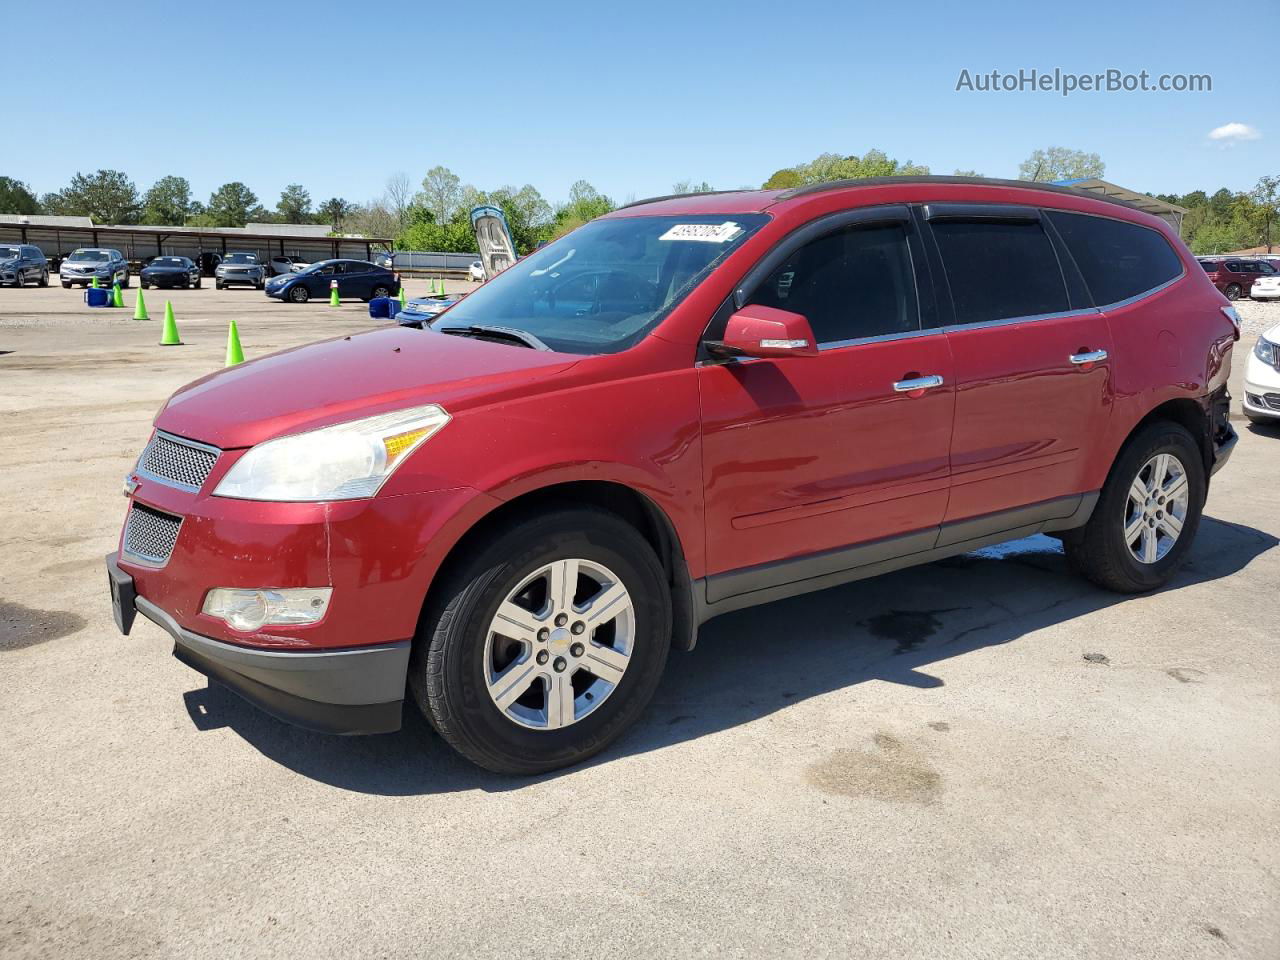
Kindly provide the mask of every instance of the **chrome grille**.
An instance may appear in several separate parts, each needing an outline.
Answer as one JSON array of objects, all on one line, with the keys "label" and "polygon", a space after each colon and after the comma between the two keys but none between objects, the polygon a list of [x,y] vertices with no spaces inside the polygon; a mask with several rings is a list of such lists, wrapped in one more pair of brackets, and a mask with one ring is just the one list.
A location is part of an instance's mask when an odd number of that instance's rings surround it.
[{"label": "chrome grille", "polygon": [[140,465],[140,470],[164,482],[193,489],[199,489],[207,478],[217,460],[218,453],[215,449],[198,445],[158,432],[145,450]]},{"label": "chrome grille", "polygon": [[155,510],[139,503],[134,503],[128,517],[124,539],[124,549],[126,553],[137,558],[155,563],[164,563],[169,557],[175,545],[182,518]]}]

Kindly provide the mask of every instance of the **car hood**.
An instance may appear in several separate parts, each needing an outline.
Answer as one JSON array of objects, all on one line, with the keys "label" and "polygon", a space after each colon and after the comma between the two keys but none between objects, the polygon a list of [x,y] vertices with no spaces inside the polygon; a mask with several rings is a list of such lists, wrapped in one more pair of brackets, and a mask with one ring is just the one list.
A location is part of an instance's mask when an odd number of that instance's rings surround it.
[{"label": "car hood", "polygon": [[420,404],[439,403],[452,412],[498,396],[509,389],[560,373],[580,361],[579,357],[397,327],[307,345],[219,371],[179,389],[155,419],[158,429],[226,449],[250,446],[278,436]]}]

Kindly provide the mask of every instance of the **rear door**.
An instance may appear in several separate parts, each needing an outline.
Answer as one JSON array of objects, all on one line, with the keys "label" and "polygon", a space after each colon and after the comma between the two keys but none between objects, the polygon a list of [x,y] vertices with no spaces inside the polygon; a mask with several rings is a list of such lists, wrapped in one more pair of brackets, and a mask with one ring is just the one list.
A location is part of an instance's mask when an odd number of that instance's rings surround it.
[{"label": "rear door", "polygon": [[956,406],[951,451],[952,490],[944,521],[954,523],[1080,494],[1091,442],[1101,434],[1112,409],[1112,391],[1109,362],[1112,340],[1105,316],[1092,307],[1074,266],[1064,275],[1057,249],[1036,208],[1007,205],[928,204],[923,211],[939,262],[947,337],[955,364]]},{"label": "rear door", "polygon": [[340,296],[352,298],[364,298],[368,296],[369,269],[370,265],[356,261],[342,261],[338,266],[337,278]]},{"label": "rear door", "polygon": [[955,397],[948,341],[932,322],[932,299],[918,233],[904,206],[827,217],[791,235],[744,280],[742,300],[729,299],[707,333],[716,340],[736,302],[760,304],[806,315],[820,347],[819,356],[706,363],[700,366],[709,601],[797,581],[932,547],[947,502],[948,454]]}]

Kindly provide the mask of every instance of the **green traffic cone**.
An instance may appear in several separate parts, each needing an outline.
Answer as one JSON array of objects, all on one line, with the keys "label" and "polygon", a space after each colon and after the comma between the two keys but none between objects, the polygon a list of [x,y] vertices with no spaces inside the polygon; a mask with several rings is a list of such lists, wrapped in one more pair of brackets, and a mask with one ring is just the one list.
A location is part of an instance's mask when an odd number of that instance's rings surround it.
[{"label": "green traffic cone", "polygon": [[134,320],[148,320],[149,318],[145,304],[142,290],[140,289],[137,294],[134,316]]},{"label": "green traffic cone", "polygon": [[164,346],[173,345],[183,345],[178,332],[172,306],[171,301],[166,301],[165,307],[163,333],[160,345]]},{"label": "green traffic cone", "polygon": [[339,292],[335,282],[331,287],[330,296],[330,307],[340,307],[340,301]]},{"label": "green traffic cone", "polygon": [[119,282],[113,284],[112,297],[112,307],[121,308],[124,306],[122,291]]},{"label": "green traffic cone", "polygon": [[98,278],[95,275],[91,280],[91,287],[95,289],[99,288]]},{"label": "green traffic cone", "polygon": [[227,368],[244,362],[244,355],[239,338],[237,325],[235,321],[231,319],[228,335],[225,363]]}]

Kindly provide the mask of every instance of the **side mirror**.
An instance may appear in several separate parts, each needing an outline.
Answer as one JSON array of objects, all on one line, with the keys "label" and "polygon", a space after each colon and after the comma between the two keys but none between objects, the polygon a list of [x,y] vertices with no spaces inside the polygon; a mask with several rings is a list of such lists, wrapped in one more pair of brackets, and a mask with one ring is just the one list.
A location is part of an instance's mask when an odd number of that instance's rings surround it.
[{"label": "side mirror", "polygon": [[718,357],[747,357],[770,358],[797,356],[815,356],[819,353],[811,327],[806,317],[801,314],[764,306],[747,306],[731,315],[727,322],[723,341],[706,341],[707,350]]}]

